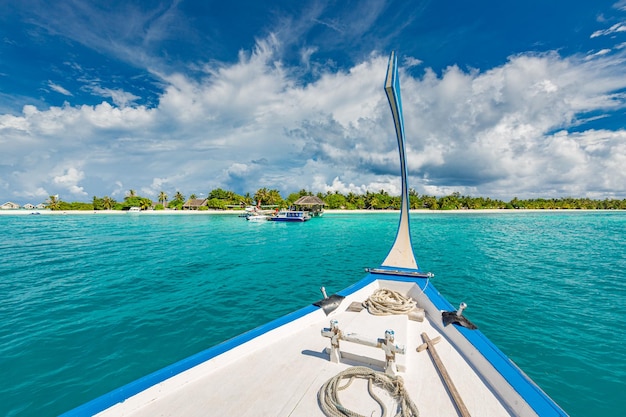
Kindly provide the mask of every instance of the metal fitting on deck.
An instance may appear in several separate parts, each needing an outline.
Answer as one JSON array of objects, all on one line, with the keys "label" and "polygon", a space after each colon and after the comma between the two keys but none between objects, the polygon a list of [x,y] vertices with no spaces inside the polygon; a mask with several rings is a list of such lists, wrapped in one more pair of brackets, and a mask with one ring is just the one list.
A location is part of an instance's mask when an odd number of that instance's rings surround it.
[{"label": "metal fitting on deck", "polygon": [[338,320],[330,320],[330,328],[323,328],[320,334],[324,337],[330,338],[331,344],[329,361],[339,363],[341,357],[341,353],[338,341],[342,340],[367,346],[381,348],[385,353],[385,374],[395,377],[398,373],[396,362],[396,354],[405,354],[406,351],[404,346],[395,345],[395,332],[390,329],[386,330],[383,338],[376,339],[372,340],[353,333],[344,333],[339,329]]}]

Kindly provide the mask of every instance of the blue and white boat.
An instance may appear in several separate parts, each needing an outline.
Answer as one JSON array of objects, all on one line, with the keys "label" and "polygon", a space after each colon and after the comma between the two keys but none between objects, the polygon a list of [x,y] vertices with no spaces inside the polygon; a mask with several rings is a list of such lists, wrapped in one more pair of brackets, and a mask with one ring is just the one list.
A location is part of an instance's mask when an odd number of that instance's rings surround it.
[{"label": "blue and white boat", "polygon": [[311,217],[307,211],[295,210],[281,210],[269,219],[273,221],[290,222],[303,222],[309,220]]},{"label": "blue and white boat", "polygon": [[[385,90],[391,107],[399,149],[402,184],[402,204],[397,235],[387,256],[379,267],[369,269],[362,280],[334,295],[328,296],[323,289],[323,298],[317,302],[142,378],[68,412],[65,416],[292,416],[383,415],[428,416],[564,416],[565,412],[479,330],[463,315],[465,304],[456,309],[437,290],[431,282],[433,275],[422,270],[415,259],[410,232],[408,191],[403,122],[396,56],[392,52],[386,77]],[[246,297],[242,295],[242,308],[249,308]],[[293,285],[307,285],[295,280]]]}]

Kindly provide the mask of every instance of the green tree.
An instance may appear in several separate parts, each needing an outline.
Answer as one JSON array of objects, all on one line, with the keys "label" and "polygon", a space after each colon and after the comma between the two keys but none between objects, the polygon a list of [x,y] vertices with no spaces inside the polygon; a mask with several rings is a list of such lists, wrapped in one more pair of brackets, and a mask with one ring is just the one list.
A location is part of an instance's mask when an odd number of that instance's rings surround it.
[{"label": "green tree", "polygon": [[437,210],[439,207],[437,200],[437,198],[433,196],[423,196],[422,198],[423,202],[423,206],[431,210]]},{"label": "green tree", "polygon": [[58,195],[50,195],[47,201],[47,208],[51,210],[59,210],[60,208],[60,200],[58,199]]},{"label": "green tree", "polygon": [[300,193],[292,193],[288,195],[288,196],[285,200],[287,205],[291,205],[301,197]]},{"label": "green tree", "polygon": [[94,196],[92,200],[93,210],[100,210],[104,209],[103,203],[103,199],[97,198],[99,197]]},{"label": "green tree", "polygon": [[116,204],[116,209],[125,210],[129,209],[131,207],[139,207],[144,210],[148,208],[152,205],[152,201],[150,199],[135,195],[137,196],[131,197],[125,197],[124,202],[119,205],[119,208]]},{"label": "green tree", "polygon": [[116,202],[116,201],[108,196],[104,196],[102,200],[103,208],[106,210],[110,210],[115,206]]},{"label": "green tree", "polygon": [[254,196],[254,198],[258,205],[264,204],[268,204],[269,198],[269,191],[268,189],[264,187],[265,188],[258,189]]},{"label": "green tree", "polygon": [[421,209],[423,206],[423,202],[419,196],[419,195],[413,188],[409,189],[409,207],[412,209]]},{"label": "green tree", "polygon": [[163,191],[162,190],[159,194],[158,199],[158,200],[165,208],[166,201],[167,203],[168,198],[167,194]]},{"label": "green tree", "polygon": [[275,189],[271,189],[273,190],[269,190],[267,197],[268,201],[268,204],[273,205],[277,205],[282,206],[284,203],[279,191]]},{"label": "green tree", "polygon": [[150,199],[146,198],[140,198],[139,205],[140,209],[143,210],[147,210],[152,205],[152,201]]},{"label": "green tree", "polygon": [[341,209],[346,207],[347,205],[347,201],[345,196],[344,196],[338,192],[335,192],[337,193],[327,195],[324,199],[324,201],[329,209]]},{"label": "green tree", "polygon": [[223,200],[216,198],[212,198],[207,201],[207,205],[209,209],[223,210],[227,209],[227,205],[226,204]]},{"label": "green tree", "polygon": [[220,188],[219,188],[212,190],[207,197],[207,198],[211,199],[215,198],[216,199],[224,200],[228,200],[232,197],[232,192],[226,191]]}]

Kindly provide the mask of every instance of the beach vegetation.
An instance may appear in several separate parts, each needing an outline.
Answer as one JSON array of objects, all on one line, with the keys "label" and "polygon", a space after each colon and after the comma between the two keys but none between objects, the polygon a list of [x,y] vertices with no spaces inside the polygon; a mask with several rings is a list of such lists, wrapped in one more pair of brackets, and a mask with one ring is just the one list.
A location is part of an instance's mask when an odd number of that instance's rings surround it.
[{"label": "beach vegetation", "polygon": [[326,196],[319,197],[325,201],[327,209],[343,209],[347,208],[347,200],[345,196],[336,191],[335,193],[328,192]]},{"label": "beach vegetation", "polygon": [[168,202],[168,204],[167,208],[171,210],[182,210],[183,204],[184,206],[185,201],[181,199],[175,198],[175,199]]},{"label": "beach vegetation", "polygon": [[[611,210],[626,210],[626,199],[610,199],[596,200],[588,198],[576,198],[572,197],[523,199],[515,197],[508,202],[487,197],[475,197],[461,194],[457,192],[443,196],[419,195],[415,190],[409,189],[409,200],[411,209],[436,210],[468,210],[491,209],[515,210],[534,209],[592,210],[596,209]],[[208,195],[207,201],[199,210],[215,210],[238,209],[257,203],[264,205],[273,205],[284,209],[303,196],[314,195],[305,188],[291,194],[284,200],[278,190],[264,187],[257,190],[253,197],[249,192],[243,195],[219,188],[212,190]],[[327,209],[353,210],[358,209],[380,210],[387,209],[399,210],[401,205],[401,197],[391,195],[383,189],[378,192],[368,192],[361,194],[350,192],[344,195],[338,191],[330,191],[315,194],[325,202]],[[46,201],[46,207],[51,210],[126,210],[134,206],[146,209],[152,206],[152,200],[146,197],[139,196],[131,189],[121,203],[108,196],[101,197],[93,196],[91,203],[61,201],[58,195],[51,195]],[[182,193],[176,192],[174,199],[168,202],[166,209],[182,210],[185,203]],[[164,209],[167,195],[162,191],[157,197],[160,203],[155,206],[156,211]]]},{"label": "beach vegetation", "polygon": [[46,202],[47,208],[51,210],[59,210],[59,206],[60,200],[59,200],[57,195],[51,195]]},{"label": "beach vegetation", "polygon": [[131,207],[139,207],[143,210],[145,210],[152,206],[152,200],[148,198],[136,195],[131,196],[130,193],[125,197],[123,202],[117,203],[114,206],[116,210],[127,210]]},{"label": "beach vegetation", "polygon": [[146,210],[152,206],[152,202],[150,199],[146,198],[141,198],[139,204],[140,209],[142,210]]},{"label": "beach vegetation", "polygon": [[365,207],[365,201],[362,195],[359,195],[352,192],[349,192],[346,196],[346,209],[351,210],[360,209],[364,209]]},{"label": "beach vegetation", "polygon": [[254,200],[259,204],[264,205],[275,205],[281,207],[286,207],[287,203],[281,196],[279,191],[275,189],[268,189],[265,187],[258,190],[257,191],[254,196]]},{"label": "beach vegetation", "polygon": [[108,196],[106,196],[102,199],[102,203],[105,210],[112,210],[116,203],[117,203],[116,200]]},{"label": "beach vegetation", "polygon": [[96,196],[93,196],[92,202],[93,210],[104,210],[104,208],[103,199]]},{"label": "beach vegetation", "polygon": [[228,208],[226,203],[225,200],[220,199],[216,198],[212,198],[207,201],[207,203],[206,208],[203,206],[204,207],[200,207],[200,209],[207,208],[209,209],[218,210],[225,210]]}]

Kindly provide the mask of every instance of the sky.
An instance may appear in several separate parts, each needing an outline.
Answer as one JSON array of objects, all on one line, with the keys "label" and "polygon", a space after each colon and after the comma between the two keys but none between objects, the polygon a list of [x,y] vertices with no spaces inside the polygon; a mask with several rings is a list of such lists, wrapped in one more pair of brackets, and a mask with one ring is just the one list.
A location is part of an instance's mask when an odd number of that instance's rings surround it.
[{"label": "sky", "polygon": [[455,193],[509,200],[513,198],[626,198],[626,0],[424,1],[263,1],[163,0],[86,1],[0,0],[0,201],[37,204],[56,194],[63,201],[91,201],[94,196],[122,200],[130,190],[156,201],[159,193],[204,196],[216,188],[254,195],[259,188],[278,189],[283,197],[297,191],[354,193],[379,192],[400,195],[398,152],[393,123],[383,86],[389,54],[395,49],[399,59],[410,187],[420,194],[440,196]]}]

